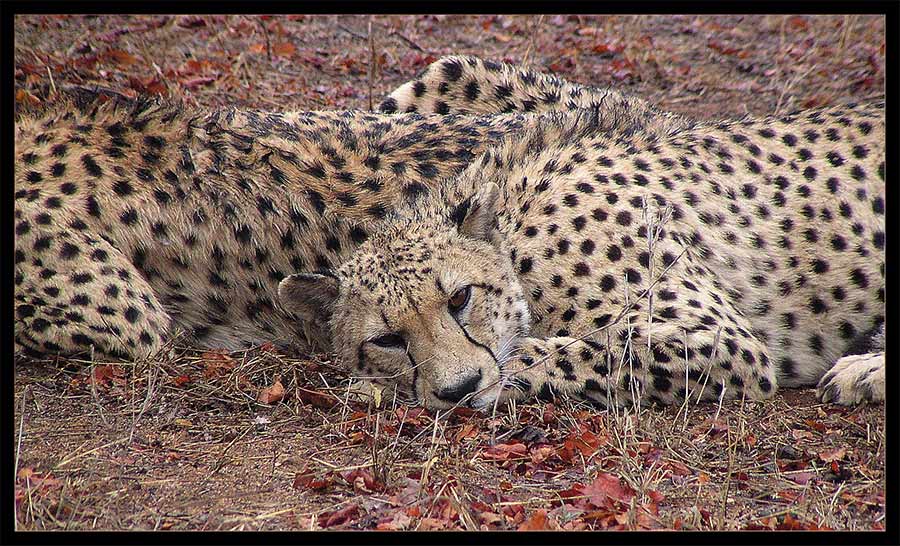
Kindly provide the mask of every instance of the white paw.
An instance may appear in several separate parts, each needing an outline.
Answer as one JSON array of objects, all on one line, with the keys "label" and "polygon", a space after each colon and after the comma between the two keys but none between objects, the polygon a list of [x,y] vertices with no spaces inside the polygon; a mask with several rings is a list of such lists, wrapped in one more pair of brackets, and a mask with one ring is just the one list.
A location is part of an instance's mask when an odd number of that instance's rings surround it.
[{"label": "white paw", "polygon": [[864,401],[878,402],[884,400],[885,394],[885,367],[884,352],[859,355],[852,355],[841,358],[837,362],[820,381],[817,388],[817,395],[821,401],[846,405],[854,405]]}]

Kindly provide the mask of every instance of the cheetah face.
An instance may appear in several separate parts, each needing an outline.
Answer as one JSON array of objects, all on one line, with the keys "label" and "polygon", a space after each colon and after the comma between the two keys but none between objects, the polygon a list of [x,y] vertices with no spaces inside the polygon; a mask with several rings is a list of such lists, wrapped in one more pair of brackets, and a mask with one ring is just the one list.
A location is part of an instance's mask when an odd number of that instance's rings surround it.
[{"label": "cheetah face", "polygon": [[496,237],[493,205],[499,190],[491,183],[448,217],[446,213],[399,219],[371,237],[338,271],[328,274],[298,274],[284,279],[278,289],[282,306],[307,320],[328,314],[334,351],[352,374],[393,388],[401,401],[445,410],[458,405],[479,408],[491,406],[503,390],[502,364],[515,349],[517,340],[528,331],[529,317],[527,305],[503,243]]}]

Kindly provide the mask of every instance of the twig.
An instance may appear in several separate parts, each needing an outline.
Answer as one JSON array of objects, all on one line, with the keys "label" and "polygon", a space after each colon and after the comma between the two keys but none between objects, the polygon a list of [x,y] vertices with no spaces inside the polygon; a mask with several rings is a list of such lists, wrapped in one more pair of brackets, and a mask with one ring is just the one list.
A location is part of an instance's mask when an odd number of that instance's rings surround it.
[{"label": "twig", "polygon": [[527,61],[531,51],[533,49],[535,41],[537,34],[537,29],[541,24],[545,15],[541,14],[538,18],[536,22],[532,26],[530,32],[531,36],[530,37],[529,44],[522,58],[521,64],[524,66],[527,66]]},{"label": "twig", "polygon": [[337,28],[340,30],[342,30],[355,37],[363,40],[367,40],[368,38],[367,36],[360,34],[345,26],[338,23]]},{"label": "twig", "polygon": [[267,28],[261,19],[257,18],[256,21],[262,28],[263,30],[266,42],[266,47],[267,57],[270,62],[272,61],[271,45],[270,41],[269,32]]},{"label": "twig", "polygon": [[398,31],[394,30],[388,36],[397,36],[411,47],[416,50],[420,52],[427,53],[431,52],[427,51],[415,42]]},{"label": "twig", "polygon": [[370,14],[368,24],[368,41],[370,54],[370,58],[368,78],[368,110],[373,111],[373,90],[376,65],[374,38],[373,31],[373,18]]},{"label": "twig", "polygon": [[47,68],[48,75],[50,82],[53,96],[57,94],[57,90],[52,74],[52,72],[49,66],[45,67]]}]

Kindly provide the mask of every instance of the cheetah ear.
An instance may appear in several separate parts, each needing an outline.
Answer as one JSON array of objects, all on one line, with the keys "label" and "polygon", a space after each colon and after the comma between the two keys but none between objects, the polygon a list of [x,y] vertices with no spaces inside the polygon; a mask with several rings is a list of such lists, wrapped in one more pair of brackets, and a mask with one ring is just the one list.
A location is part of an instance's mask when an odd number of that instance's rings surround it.
[{"label": "cheetah ear", "polygon": [[463,201],[454,208],[451,214],[451,219],[456,225],[460,234],[472,238],[494,243],[496,238],[497,222],[496,204],[500,194],[498,186],[492,182],[488,182],[474,195]]},{"label": "cheetah ear", "polygon": [[326,319],[330,317],[339,289],[338,279],[334,275],[301,273],[288,276],[279,283],[278,290],[278,296],[281,306],[286,310],[298,316],[302,319],[312,321]]}]

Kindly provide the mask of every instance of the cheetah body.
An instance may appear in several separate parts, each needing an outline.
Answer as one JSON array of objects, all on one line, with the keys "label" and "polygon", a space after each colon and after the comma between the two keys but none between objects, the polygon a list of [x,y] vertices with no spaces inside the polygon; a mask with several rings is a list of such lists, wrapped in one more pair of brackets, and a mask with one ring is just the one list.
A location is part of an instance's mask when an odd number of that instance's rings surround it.
[{"label": "cheetah body", "polygon": [[[650,401],[672,403],[689,396],[704,399],[772,396],[777,387],[820,385],[820,396],[837,402],[883,399],[883,352],[846,360],[826,376],[836,361],[884,327],[884,128],[882,104],[854,104],[767,117],[705,123],[655,116],[643,124],[637,115],[618,123],[615,107],[605,110],[574,105],[486,151],[480,160],[412,207],[399,212],[328,281],[306,277],[290,279],[292,293],[318,293],[324,306],[305,311],[330,313],[335,350],[358,376],[390,379],[406,397],[442,408],[463,402],[483,407],[507,396],[574,396],[605,405]],[[455,111],[444,104],[451,97],[462,111],[485,111],[463,76],[447,60],[392,94],[386,110]],[[494,89],[522,85],[516,68],[500,66]],[[450,309],[458,294],[470,295],[464,311]],[[523,107],[522,94],[513,99],[499,111]]]},{"label": "cheetah body", "polygon": [[[298,113],[282,114],[235,111],[195,115],[165,106],[64,108],[18,123],[16,139],[16,343],[38,352],[73,352],[90,348],[129,359],[153,353],[177,330],[201,345],[234,349],[260,341],[329,343],[353,373],[387,383],[412,400],[439,407],[466,402],[479,408],[511,396],[565,394],[606,405],[650,400],[669,403],[686,397],[766,397],[778,386],[813,385],[850,346],[884,323],[883,250],[884,239],[883,105],[855,105],[760,119],[699,123],[659,111],[636,99],[470,58],[448,58],[393,93],[381,108],[427,114]],[[859,364],[827,379],[837,387],[853,373],[877,382],[878,353],[864,362],[875,371],[859,375]]]}]

